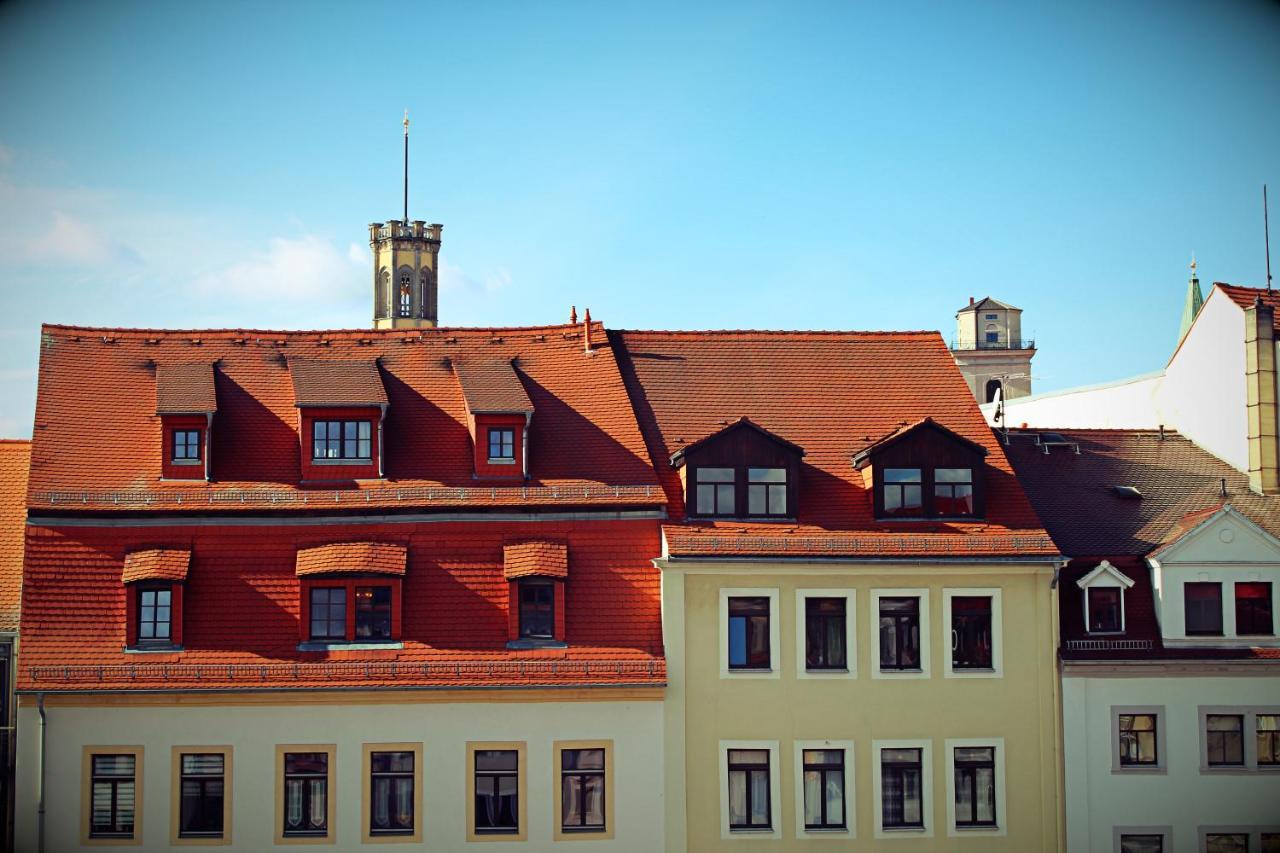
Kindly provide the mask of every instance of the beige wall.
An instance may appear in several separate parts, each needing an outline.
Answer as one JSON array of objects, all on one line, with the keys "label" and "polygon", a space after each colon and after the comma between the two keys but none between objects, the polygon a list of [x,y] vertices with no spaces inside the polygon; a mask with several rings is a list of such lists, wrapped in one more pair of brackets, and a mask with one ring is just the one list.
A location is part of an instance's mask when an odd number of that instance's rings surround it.
[{"label": "beige wall", "polygon": [[[668,694],[668,771],[683,764],[686,802],[682,810],[668,802],[668,850],[833,850],[832,839],[798,838],[794,742],[825,739],[853,741],[854,755],[849,814],[857,818],[855,835],[840,842],[839,849],[921,851],[969,850],[1052,851],[1061,847],[1059,716],[1056,659],[1056,594],[1051,588],[1051,565],[985,566],[696,564],[664,564],[664,614],[669,662],[683,669],[683,691]],[[1003,739],[1006,805],[1001,835],[948,835],[945,740],[965,738]],[[873,740],[926,739],[931,747],[931,838],[906,832],[877,840],[873,804]],[[773,794],[780,806],[779,838],[722,837],[720,741],[777,741],[778,785]],[[856,676],[842,679],[798,678],[796,589],[854,589]],[[872,591],[893,588],[928,589],[930,673],[925,679],[874,678]],[[943,643],[945,589],[994,588],[1000,591],[1002,674],[997,678],[948,678],[949,645]],[[721,676],[721,589],[777,589],[778,645],[772,655],[777,678]]]}]

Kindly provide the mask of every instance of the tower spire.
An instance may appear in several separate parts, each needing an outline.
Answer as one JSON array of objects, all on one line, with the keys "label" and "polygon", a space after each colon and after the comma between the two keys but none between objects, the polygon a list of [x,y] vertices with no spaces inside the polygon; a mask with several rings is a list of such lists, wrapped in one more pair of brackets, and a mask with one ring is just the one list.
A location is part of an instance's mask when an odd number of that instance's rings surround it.
[{"label": "tower spire", "polygon": [[1198,265],[1193,252],[1190,268],[1190,277],[1180,325],[1179,342],[1183,339],[1189,330],[1203,304],[1203,297],[1200,289],[1197,269]]},{"label": "tower spire", "polygon": [[403,213],[403,221],[407,227],[408,221],[408,174],[409,152],[409,123],[407,107],[404,112],[403,126],[404,130],[404,162]]}]

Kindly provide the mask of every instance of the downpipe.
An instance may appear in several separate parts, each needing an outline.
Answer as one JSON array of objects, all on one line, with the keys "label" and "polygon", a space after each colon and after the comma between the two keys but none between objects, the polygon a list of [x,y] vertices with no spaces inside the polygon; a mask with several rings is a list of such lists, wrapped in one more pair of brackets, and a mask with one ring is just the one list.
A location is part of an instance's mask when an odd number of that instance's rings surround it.
[{"label": "downpipe", "polygon": [[44,702],[44,694],[40,693],[37,697],[37,704],[40,723],[39,750],[37,828],[37,853],[44,853],[45,845],[46,780],[46,746],[47,720]]}]

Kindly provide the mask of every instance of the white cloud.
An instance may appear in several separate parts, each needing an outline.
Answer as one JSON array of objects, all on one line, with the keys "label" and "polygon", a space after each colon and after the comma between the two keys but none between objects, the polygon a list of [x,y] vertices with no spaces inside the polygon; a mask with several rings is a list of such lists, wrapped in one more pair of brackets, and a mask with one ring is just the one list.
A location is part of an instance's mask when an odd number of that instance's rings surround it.
[{"label": "white cloud", "polygon": [[353,242],[349,245],[347,255],[352,262],[360,265],[369,266],[372,262],[372,252],[368,246],[363,246]]},{"label": "white cloud", "polygon": [[103,230],[74,217],[60,210],[53,210],[51,223],[37,233],[28,243],[27,258],[45,262],[98,267],[105,265],[133,265],[140,261],[139,254],[131,247],[112,237]]},{"label": "white cloud", "polygon": [[270,241],[267,249],[238,264],[197,277],[193,286],[198,294],[212,298],[250,301],[257,303],[290,303],[298,307],[343,301],[357,294],[362,297],[366,295],[360,284],[367,260],[356,257],[354,244],[344,254],[329,240],[313,235],[305,235],[298,238],[276,237]]},{"label": "white cloud", "polygon": [[506,267],[498,267],[480,276],[473,275],[441,258],[440,276],[439,277],[441,292],[464,293],[492,293],[508,286],[512,280],[511,272]]}]

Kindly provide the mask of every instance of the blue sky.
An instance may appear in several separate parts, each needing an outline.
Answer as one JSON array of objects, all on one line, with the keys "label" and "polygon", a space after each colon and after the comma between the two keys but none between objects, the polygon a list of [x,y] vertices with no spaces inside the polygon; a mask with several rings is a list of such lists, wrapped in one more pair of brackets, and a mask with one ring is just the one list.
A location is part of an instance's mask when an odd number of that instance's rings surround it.
[{"label": "blue sky", "polygon": [[950,338],[955,312],[971,296],[991,295],[1024,308],[1024,330],[1038,339],[1034,386],[1045,391],[1159,369],[1174,345],[1192,250],[1206,282],[1263,283],[1261,183],[1270,182],[1280,232],[1280,4],[1255,2],[993,3],[456,3],[0,3],[0,436],[29,435],[40,321],[122,326],[311,328],[368,325],[371,274],[365,225],[400,211],[400,113],[407,107],[413,120],[410,216],[445,223],[440,316],[451,326],[564,322],[572,303],[613,327],[940,329]]}]

